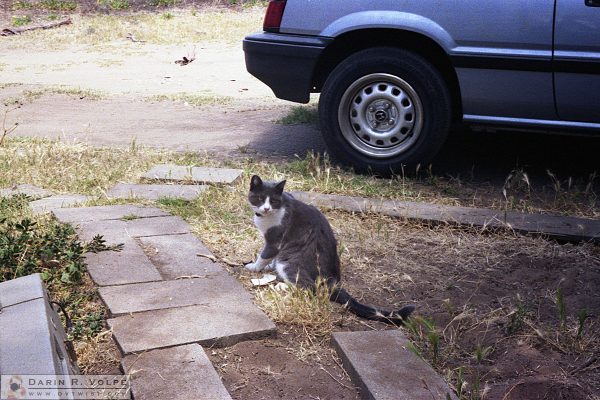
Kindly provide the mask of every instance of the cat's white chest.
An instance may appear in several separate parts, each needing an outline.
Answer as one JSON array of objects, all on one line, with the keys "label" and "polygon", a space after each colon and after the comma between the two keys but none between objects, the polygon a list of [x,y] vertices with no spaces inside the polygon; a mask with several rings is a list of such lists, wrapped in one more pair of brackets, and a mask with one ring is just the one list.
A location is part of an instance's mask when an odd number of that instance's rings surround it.
[{"label": "cat's white chest", "polygon": [[279,210],[266,215],[260,216],[254,216],[254,223],[258,229],[264,236],[269,229],[277,226],[281,225],[285,212],[284,208],[279,209]]}]

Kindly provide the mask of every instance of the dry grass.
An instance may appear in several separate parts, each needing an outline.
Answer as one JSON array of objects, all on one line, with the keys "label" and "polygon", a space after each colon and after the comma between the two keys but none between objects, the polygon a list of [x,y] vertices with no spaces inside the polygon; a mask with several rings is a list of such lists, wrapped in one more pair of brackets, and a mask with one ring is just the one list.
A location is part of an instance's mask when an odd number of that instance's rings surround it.
[{"label": "dry grass", "polygon": [[156,95],[147,98],[147,101],[170,101],[183,102],[195,106],[224,105],[231,103],[234,99],[228,96],[222,96],[207,94],[183,93],[176,93],[178,94],[164,95]]},{"label": "dry grass", "polygon": [[3,99],[3,104],[17,104],[30,103],[46,95],[64,95],[74,97],[81,99],[96,100],[100,100],[106,98],[107,94],[103,92],[89,89],[74,88],[63,86],[46,86],[46,87],[34,89],[26,89],[18,96]]},{"label": "dry grass", "polygon": [[298,288],[294,286],[290,286],[286,289],[276,290],[273,285],[261,288],[256,291],[256,298],[258,306],[264,310],[269,316],[273,320],[280,323],[299,326],[311,336],[320,337],[329,335],[332,329],[333,323],[333,319],[332,315],[333,307],[329,299],[330,295],[330,291],[325,283],[321,282],[318,286],[315,292]]},{"label": "dry grass", "polygon": [[139,12],[134,14],[112,15],[72,15],[73,24],[58,29],[27,32],[11,40],[7,46],[57,49],[78,45],[109,45],[116,41],[123,42],[130,33],[137,39],[153,44],[183,44],[209,42],[236,44],[240,42],[244,36],[261,28],[264,15],[264,7],[257,6],[235,10],[229,8],[207,7],[196,11],[186,10],[170,10],[167,14]]},{"label": "dry grass", "polygon": [[[187,155],[175,155],[155,150],[145,150],[133,145],[128,149],[116,149],[96,148],[77,143],[66,143],[33,139],[11,138],[0,149],[0,168],[3,172],[0,176],[0,187],[8,187],[21,183],[29,183],[59,192],[79,193],[102,196],[107,189],[120,180],[135,180],[153,164],[169,160],[180,162],[187,161]],[[195,161],[201,161],[198,156]]]},{"label": "dry grass", "polygon": [[107,329],[98,335],[88,340],[77,341],[75,344],[75,350],[77,354],[78,366],[83,374],[113,374],[118,373],[118,368],[120,360],[120,354],[115,344],[112,339],[112,332]]}]

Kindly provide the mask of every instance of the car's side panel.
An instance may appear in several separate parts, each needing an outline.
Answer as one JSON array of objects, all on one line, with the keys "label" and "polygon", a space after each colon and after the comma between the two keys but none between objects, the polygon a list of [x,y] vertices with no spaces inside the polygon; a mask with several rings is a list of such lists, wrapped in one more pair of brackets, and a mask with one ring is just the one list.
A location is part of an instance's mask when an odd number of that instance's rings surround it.
[{"label": "car's side panel", "polygon": [[556,100],[558,112],[561,119],[573,121],[600,122],[600,7],[588,7],[583,0],[557,0],[556,14],[555,47],[554,60]]},{"label": "car's side panel", "polygon": [[453,1],[431,0],[381,0],[374,2],[359,0],[344,0],[323,7],[323,1],[307,0],[288,0],[280,32],[334,37],[351,30],[375,28],[392,28],[420,33],[434,40],[448,53],[456,67],[465,114],[550,119],[556,119],[551,66],[552,60],[552,29],[554,13],[554,0],[531,0],[487,1],[473,0]]},{"label": "car's side panel", "polygon": [[525,118],[548,119],[555,119],[555,113],[552,86],[552,77],[550,72],[543,72],[483,69],[473,68],[457,68],[457,75],[461,86],[464,114]]}]

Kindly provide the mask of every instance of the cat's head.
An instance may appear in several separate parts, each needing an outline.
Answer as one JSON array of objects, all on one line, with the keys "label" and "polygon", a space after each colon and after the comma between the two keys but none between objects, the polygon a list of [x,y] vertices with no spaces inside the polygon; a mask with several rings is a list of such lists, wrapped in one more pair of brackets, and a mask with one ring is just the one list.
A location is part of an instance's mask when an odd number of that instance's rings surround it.
[{"label": "cat's head", "polygon": [[284,200],[283,197],[283,192],[286,181],[284,180],[280,182],[264,182],[259,176],[255,175],[251,177],[250,186],[250,190],[248,196],[249,203],[257,216],[264,216],[279,212],[282,209]]}]

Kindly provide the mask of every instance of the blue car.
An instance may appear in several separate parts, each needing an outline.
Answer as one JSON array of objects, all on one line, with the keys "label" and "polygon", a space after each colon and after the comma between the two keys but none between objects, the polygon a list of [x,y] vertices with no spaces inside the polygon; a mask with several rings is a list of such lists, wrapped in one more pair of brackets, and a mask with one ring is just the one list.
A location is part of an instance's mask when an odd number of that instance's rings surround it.
[{"label": "blue car", "polygon": [[272,0],[267,9],[262,32],[246,37],[243,42],[248,71],[269,86],[279,98],[301,103],[308,103],[310,93],[320,93],[319,110],[322,134],[331,155],[337,160],[358,170],[384,174],[428,163],[441,148],[452,124],[462,122],[479,127],[600,134],[600,0],[455,0],[373,0]]}]

